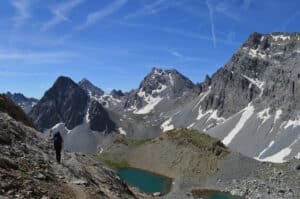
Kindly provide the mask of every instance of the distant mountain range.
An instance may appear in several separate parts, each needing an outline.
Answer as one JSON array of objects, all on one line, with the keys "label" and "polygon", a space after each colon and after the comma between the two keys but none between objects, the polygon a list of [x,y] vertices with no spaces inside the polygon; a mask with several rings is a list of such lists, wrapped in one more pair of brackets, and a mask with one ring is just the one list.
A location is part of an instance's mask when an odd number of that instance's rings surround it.
[{"label": "distant mountain range", "polygon": [[154,67],[137,88],[125,93],[115,90],[108,94],[85,79],[77,83],[66,77],[60,77],[32,110],[29,114],[37,126],[47,133],[50,129],[63,131],[69,138],[70,150],[86,151],[97,151],[107,143],[113,135],[120,133],[135,138],[155,137],[161,132],[178,127],[185,127],[199,130],[221,139],[223,143],[233,150],[262,161],[283,162],[294,157],[300,158],[300,102],[300,33],[279,33],[265,34],[253,33],[224,66],[211,76],[207,76],[202,83],[195,84],[186,77],[175,70],[164,70]]},{"label": "distant mountain range", "polygon": [[13,93],[7,92],[6,94],[12,101],[18,105],[27,113],[29,113],[34,106],[38,103],[38,99],[25,97],[23,94],[19,93]]}]

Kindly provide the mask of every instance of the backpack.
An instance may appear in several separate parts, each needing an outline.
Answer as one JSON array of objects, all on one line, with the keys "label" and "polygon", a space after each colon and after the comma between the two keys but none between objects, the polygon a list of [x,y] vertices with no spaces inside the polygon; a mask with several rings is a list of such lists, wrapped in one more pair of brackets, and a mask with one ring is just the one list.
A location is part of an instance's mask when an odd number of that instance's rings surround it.
[{"label": "backpack", "polygon": [[55,134],[53,138],[54,140],[54,146],[56,147],[60,147],[62,144],[62,138],[59,132],[55,133]]}]

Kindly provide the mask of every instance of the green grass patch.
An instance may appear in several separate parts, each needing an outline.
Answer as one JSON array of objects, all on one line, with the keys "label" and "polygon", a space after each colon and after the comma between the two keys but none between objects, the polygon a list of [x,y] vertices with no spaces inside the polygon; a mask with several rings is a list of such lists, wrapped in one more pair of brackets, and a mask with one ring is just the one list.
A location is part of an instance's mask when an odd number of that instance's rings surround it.
[{"label": "green grass patch", "polygon": [[152,138],[148,138],[144,139],[128,139],[128,142],[129,146],[137,146],[142,145],[153,140]]},{"label": "green grass patch", "polygon": [[125,160],[117,161],[109,160],[105,160],[105,165],[109,167],[110,168],[125,168],[130,167],[129,163]]},{"label": "green grass patch", "polygon": [[211,147],[215,145],[218,141],[219,143],[218,139],[214,138],[210,136],[199,132],[195,130],[192,130],[180,128],[181,129],[176,129],[169,131],[168,131],[165,133],[168,138],[174,139],[183,144],[190,143],[195,146],[199,148],[207,147]]},{"label": "green grass patch", "polygon": [[123,168],[130,167],[129,163],[125,160],[117,160],[110,155],[106,153],[102,153],[104,154],[101,154],[97,156],[99,161],[103,163],[105,165],[110,168]]}]

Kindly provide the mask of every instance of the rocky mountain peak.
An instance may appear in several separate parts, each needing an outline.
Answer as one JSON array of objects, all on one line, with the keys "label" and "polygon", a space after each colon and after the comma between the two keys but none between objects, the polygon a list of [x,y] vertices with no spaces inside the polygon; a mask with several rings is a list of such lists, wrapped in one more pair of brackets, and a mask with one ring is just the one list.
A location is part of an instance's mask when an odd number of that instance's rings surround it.
[{"label": "rocky mountain peak", "polygon": [[154,67],[151,71],[144,79],[141,83],[139,89],[140,92],[144,92],[151,95],[160,93],[169,88],[170,88],[175,92],[175,90],[171,88],[175,88],[177,93],[174,94],[179,94],[186,90],[191,89],[194,87],[194,83],[186,77],[177,71],[175,70],[165,70]]},{"label": "rocky mountain peak", "polygon": [[34,121],[37,126],[41,129],[46,129],[50,128],[56,124],[60,122],[64,122],[68,129],[72,129],[76,126],[82,123],[83,121],[88,100],[88,97],[85,91],[80,87],[74,81],[67,77],[59,77],[55,82],[53,86],[48,90],[39,102],[33,109],[29,114]]},{"label": "rocky mountain peak", "polygon": [[81,88],[88,92],[89,95],[98,96],[102,96],[104,93],[104,91],[93,84],[87,79],[85,78],[83,78],[78,84]]},{"label": "rocky mountain peak", "polygon": [[53,88],[64,88],[70,86],[75,86],[76,84],[71,78],[64,76],[59,76],[55,82],[53,86]]},{"label": "rocky mountain peak", "polygon": [[110,94],[111,96],[115,98],[119,98],[125,96],[125,95],[121,90],[117,90],[113,89]]},{"label": "rocky mountain peak", "polygon": [[38,100],[38,99],[33,98],[29,98],[25,96],[21,93],[15,93],[7,92],[6,95],[7,96],[16,104],[22,108],[25,112],[25,113],[29,113],[33,107],[37,104]]},{"label": "rocky mountain peak", "polygon": [[33,127],[34,127],[33,123],[32,122],[26,115],[20,107],[14,104],[14,102],[5,95],[4,94],[0,94],[0,112],[3,112],[8,114],[8,115],[16,120],[21,122],[28,126]]}]

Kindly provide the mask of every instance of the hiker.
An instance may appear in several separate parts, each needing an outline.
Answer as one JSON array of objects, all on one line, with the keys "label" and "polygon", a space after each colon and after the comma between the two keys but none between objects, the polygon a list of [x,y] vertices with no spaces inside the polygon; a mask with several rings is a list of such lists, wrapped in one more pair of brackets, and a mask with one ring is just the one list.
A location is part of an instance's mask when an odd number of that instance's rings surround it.
[{"label": "hiker", "polygon": [[61,160],[61,153],[63,141],[62,137],[60,133],[61,132],[56,132],[54,135],[53,139],[54,141],[54,146],[56,153],[56,159],[59,164]]}]

